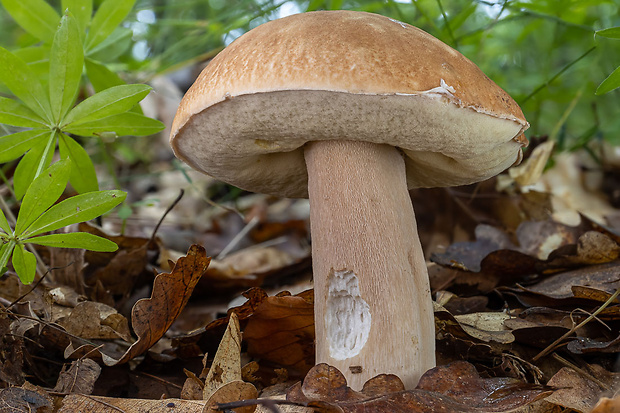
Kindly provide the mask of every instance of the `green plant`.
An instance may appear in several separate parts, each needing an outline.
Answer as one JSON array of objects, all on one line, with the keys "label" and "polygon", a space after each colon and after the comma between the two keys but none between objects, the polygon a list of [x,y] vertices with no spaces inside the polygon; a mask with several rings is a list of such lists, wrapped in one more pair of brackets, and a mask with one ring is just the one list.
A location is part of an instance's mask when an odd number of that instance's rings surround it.
[{"label": "green plant", "polygon": [[[90,220],[107,212],[122,202],[127,195],[121,191],[100,191],[94,165],[87,152],[77,140],[75,136],[105,138],[123,135],[144,136],[159,132],[164,126],[161,122],[142,115],[137,104],[152,90],[148,85],[126,85],[118,76],[96,61],[94,57],[114,57],[128,30],[116,27],[125,18],[135,1],[104,0],[91,22],[92,1],[63,0],[62,5],[68,10],[62,18],[44,0],[0,0],[10,15],[32,36],[42,41],[39,45],[10,51],[0,46],[0,81],[14,97],[0,97],[0,123],[16,128],[0,138],[0,164],[21,158],[12,176],[15,198],[22,201],[13,230],[4,212],[0,212],[0,266],[3,274],[10,259],[16,272],[25,284],[33,281],[36,269],[36,256],[24,248],[27,243],[53,247],[80,248],[97,251],[114,251],[117,247],[113,242],[85,233],[44,234],[72,224]],[[84,68],[94,89],[100,91],[77,104]],[[79,194],[53,205],[60,197],[69,182]],[[50,165],[57,149],[62,160]],[[38,62],[32,60],[33,56],[45,57]]]},{"label": "green plant", "polygon": [[133,107],[149,93],[150,87],[143,85],[119,85],[101,91],[72,108],[79,90],[84,58],[77,22],[69,13],[62,18],[51,46],[47,89],[26,63],[16,55],[0,47],[0,79],[19,100],[0,97],[0,123],[31,129],[0,137],[0,162],[7,162],[16,159],[25,154],[17,166],[14,184],[17,199],[21,198],[30,184],[49,164],[58,144],[61,157],[70,159],[73,165],[70,181],[73,187],[81,193],[99,189],[93,164],[85,150],[69,134],[81,136],[132,135],[150,135],[163,129],[161,122],[130,111]]},{"label": "green plant", "polygon": [[[601,95],[607,93],[620,87],[620,66],[619,66],[602,82],[601,82],[596,91],[596,95]],[[613,39],[620,39],[620,27],[613,27],[605,29],[596,31],[594,35],[598,36]]]},{"label": "green plant", "polygon": [[0,250],[0,267],[3,273],[11,256],[14,269],[24,283],[29,283],[34,280],[36,265],[35,255],[25,249],[25,243],[54,247],[77,248],[108,252],[117,250],[115,242],[87,233],[78,232],[41,235],[72,224],[90,220],[107,212],[122,202],[126,196],[124,192],[116,190],[90,192],[72,197],[54,205],[65,189],[71,170],[71,164],[67,159],[52,164],[30,185],[24,197],[14,229],[12,230],[4,214],[0,210],[0,239],[2,243]]}]

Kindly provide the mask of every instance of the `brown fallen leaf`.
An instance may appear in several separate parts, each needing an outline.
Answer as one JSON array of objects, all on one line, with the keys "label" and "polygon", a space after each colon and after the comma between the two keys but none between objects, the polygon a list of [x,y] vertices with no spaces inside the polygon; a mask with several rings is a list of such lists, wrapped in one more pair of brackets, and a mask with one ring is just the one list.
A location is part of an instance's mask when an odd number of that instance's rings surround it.
[{"label": "brown fallen leaf", "polygon": [[160,273],[155,278],[151,298],[139,300],[132,309],[132,326],[138,338],[123,355],[117,357],[108,355],[89,344],[74,349],[71,343],[65,351],[65,357],[78,358],[94,353],[100,354],[105,364],[109,366],[124,363],[145,352],[151,347],[162,337],[178,316],[188,301],[195,286],[209,264],[210,259],[202,246],[192,245],[188,251],[187,256],[180,258],[171,273]]},{"label": "brown fallen leaf", "polygon": [[[576,411],[582,413],[590,412],[598,401],[604,394],[599,384],[570,368],[564,367],[557,372],[547,383],[558,388],[554,394],[547,398],[547,401]],[[603,380],[603,384],[617,386],[620,382],[620,374],[616,374],[616,383],[613,383],[613,377],[609,373],[599,366],[590,366],[592,371],[591,375],[599,380]]]},{"label": "brown fallen leaf", "polygon": [[[212,413],[220,411],[218,405],[235,401],[254,399],[256,399],[258,395],[256,388],[250,383],[244,382],[240,380],[236,380],[225,384],[219,388],[206,400],[206,404],[202,413]],[[256,409],[256,405],[250,405],[233,409],[234,412],[239,413],[253,413]]]},{"label": "brown fallen leaf", "polygon": [[289,390],[287,399],[305,406],[319,408],[323,412],[355,413],[424,412],[454,413],[459,412],[506,412],[527,406],[553,393],[549,387],[524,383],[514,379],[501,378],[481,379],[472,364],[465,362],[456,362],[446,366],[437,367],[426,372],[415,390],[405,391],[400,379],[393,375],[381,375],[371,379],[365,385],[361,392],[354,391],[347,387],[346,380],[338,370],[325,364],[320,364],[311,369],[302,384],[298,384]]},{"label": "brown fallen leaf", "polygon": [[53,405],[51,397],[42,390],[26,382],[23,387],[11,387],[0,390],[0,413],[27,412],[49,412]]},{"label": "brown fallen leaf", "polygon": [[92,396],[77,394],[74,394],[64,397],[59,413],[73,413],[77,412],[102,413],[137,412],[162,413],[198,413],[202,412],[205,405],[205,401],[174,399],[174,398],[159,400],[117,398],[112,397]]},{"label": "brown fallen leaf", "polygon": [[620,413],[620,396],[617,396],[612,399],[605,397],[598,402],[590,413]]},{"label": "brown fallen leaf", "polygon": [[105,304],[91,301],[86,301],[77,304],[67,317],[58,320],[57,323],[66,329],[71,334],[86,339],[122,339],[126,341],[131,341],[131,337],[128,322],[126,318],[120,314],[113,308]]},{"label": "brown fallen leaf", "polygon": [[265,298],[255,309],[244,330],[244,339],[248,344],[248,353],[253,356],[268,361],[293,369],[299,373],[306,373],[314,364],[314,316],[313,291],[309,290],[294,296],[282,295]]},{"label": "brown fallen leaf", "polygon": [[222,386],[230,382],[242,380],[241,371],[241,335],[238,318],[234,312],[230,317],[228,325],[214,358],[213,362],[208,372],[203,390],[203,400],[207,400]]},{"label": "brown fallen leaf", "polygon": [[54,392],[65,393],[75,393],[90,394],[93,392],[94,386],[101,372],[101,367],[94,361],[90,359],[80,359],[72,362],[69,367],[65,363],[54,388]]}]

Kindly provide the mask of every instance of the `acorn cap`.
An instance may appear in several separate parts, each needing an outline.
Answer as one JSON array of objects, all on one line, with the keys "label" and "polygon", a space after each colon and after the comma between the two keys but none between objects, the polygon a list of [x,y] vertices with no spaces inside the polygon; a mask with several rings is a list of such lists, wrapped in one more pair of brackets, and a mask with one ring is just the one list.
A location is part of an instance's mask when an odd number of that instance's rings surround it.
[{"label": "acorn cap", "polygon": [[455,50],[418,28],[380,15],[350,11],[321,11],[294,15],[263,24],[241,36],[214,58],[185,95],[174,120],[170,140],[176,156],[198,170],[245,190],[290,197],[307,197],[307,173],[303,152],[305,142],[320,140],[359,140],[395,146],[405,154],[408,187],[412,188],[462,185],[488,179],[521,160],[521,147],[528,143],[522,132],[529,126],[516,102],[473,63]]}]

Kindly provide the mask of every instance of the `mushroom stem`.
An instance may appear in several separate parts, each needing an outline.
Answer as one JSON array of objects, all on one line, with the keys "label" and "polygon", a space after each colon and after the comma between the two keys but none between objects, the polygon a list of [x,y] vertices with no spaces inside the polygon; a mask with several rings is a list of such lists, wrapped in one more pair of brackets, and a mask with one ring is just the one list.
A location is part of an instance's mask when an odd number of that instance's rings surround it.
[{"label": "mushroom stem", "polygon": [[406,184],[405,165],[402,154],[393,146],[351,141],[318,141],[306,144],[305,159],[308,170],[315,300],[316,360],[337,367],[345,376],[351,388],[359,390],[367,380],[381,373],[390,373],[399,376],[407,389],[414,389],[422,373],[435,366],[435,336],[433,312],[427,271],[417,231],[414,213]]}]

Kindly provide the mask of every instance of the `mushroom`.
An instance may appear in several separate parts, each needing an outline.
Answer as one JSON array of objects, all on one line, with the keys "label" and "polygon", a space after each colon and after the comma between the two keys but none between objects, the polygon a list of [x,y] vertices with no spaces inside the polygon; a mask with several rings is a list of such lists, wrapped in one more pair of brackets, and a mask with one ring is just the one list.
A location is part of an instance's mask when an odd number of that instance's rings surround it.
[{"label": "mushroom", "polygon": [[265,23],[241,36],[214,58],[185,95],[174,120],[170,141],[177,157],[196,169],[245,190],[288,197],[310,197],[315,310],[316,360],[339,368],[353,389],[360,389],[366,380],[380,373],[397,374],[408,388],[414,388],[420,376],[435,365],[435,335],[433,309],[426,267],[408,188],[462,185],[490,178],[521,160],[521,149],[527,142],[522,133],[529,126],[516,102],[463,55],[416,27],[376,14],[348,11],[321,11],[295,15]]}]

